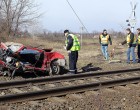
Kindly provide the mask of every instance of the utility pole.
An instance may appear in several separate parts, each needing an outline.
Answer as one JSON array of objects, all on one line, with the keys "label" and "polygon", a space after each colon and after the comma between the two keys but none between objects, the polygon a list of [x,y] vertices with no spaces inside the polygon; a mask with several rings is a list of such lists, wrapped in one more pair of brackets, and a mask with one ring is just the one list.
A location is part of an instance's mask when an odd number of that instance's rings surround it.
[{"label": "utility pole", "polygon": [[134,28],[135,28],[137,22],[136,17],[136,12],[135,11],[137,7],[137,2],[136,4],[135,0],[133,0],[130,2],[132,9],[132,11],[130,16],[128,20],[125,21],[127,22],[129,27],[131,27],[131,31],[134,32]]}]

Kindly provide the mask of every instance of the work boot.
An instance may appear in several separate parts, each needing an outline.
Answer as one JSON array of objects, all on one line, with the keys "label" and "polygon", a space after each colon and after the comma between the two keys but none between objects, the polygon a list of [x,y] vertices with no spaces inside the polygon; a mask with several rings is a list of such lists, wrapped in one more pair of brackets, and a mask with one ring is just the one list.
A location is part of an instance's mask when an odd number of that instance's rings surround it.
[{"label": "work boot", "polygon": [[134,63],[133,61],[133,64],[137,64],[136,60]]},{"label": "work boot", "polygon": [[138,60],[138,63],[140,63],[140,60]]},{"label": "work boot", "polygon": [[130,62],[125,62],[128,64],[130,64]]},{"label": "work boot", "polygon": [[78,73],[76,69],[75,72],[76,75]]}]

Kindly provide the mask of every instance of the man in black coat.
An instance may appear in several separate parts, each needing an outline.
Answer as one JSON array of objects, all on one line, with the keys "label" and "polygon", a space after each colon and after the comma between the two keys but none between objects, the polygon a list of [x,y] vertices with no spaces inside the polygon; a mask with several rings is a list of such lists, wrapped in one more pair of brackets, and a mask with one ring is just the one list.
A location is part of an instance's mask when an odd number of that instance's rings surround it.
[{"label": "man in black coat", "polygon": [[80,49],[80,44],[78,39],[76,35],[72,34],[70,34],[69,30],[65,30],[64,33],[64,35],[66,38],[65,44],[65,48],[68,52],[69,56],[69,73],[72,74],[77,74],[77,66],[76,68],[78,57],[78,52]]}]

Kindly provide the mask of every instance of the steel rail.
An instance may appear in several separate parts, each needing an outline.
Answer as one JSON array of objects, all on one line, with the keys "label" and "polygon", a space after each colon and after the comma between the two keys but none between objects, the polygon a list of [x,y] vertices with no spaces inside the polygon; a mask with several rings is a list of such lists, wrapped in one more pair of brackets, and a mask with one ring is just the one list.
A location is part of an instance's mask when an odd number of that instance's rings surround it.
[{"label": "steel rail", "polygon": [[120,74],[130,72],[140,71],[140,68],[135,68],[133,69],[127,69],[123,70],[111,71],[98,72],[84,73],[72,75],[55,76],[53,77],[37,78],[25,80],[16,81],[2,82],[0,84],[0,90],[7,89],[15,87],[23,87],[31,84],[35,85],[38,84],[51,83],[65,81],[72,80],[81,79],[93,77],[98,77],[112,75],[116,74]]},{"label": "steel rail", "polygon": [[105,88],[112,87],[120,85],[126,85],[132,83],[139,83],[140,81],[140,77],[131,77],[133,78],[128,78],[124,79],[114,80],[106,81],[95,83],[86,84],[82,85],[72,86],[57,88],[52,89],[44,90],[33,92],[24,93],[11,95],[1,96],[0,99],[0,103],[12,103],[28,101],[33,100],[39,100],[44,99],[50,97],[59,96],[63,96],[69,94],[75,93],[79,93],[91,90],[98,90],[105,87]]}]

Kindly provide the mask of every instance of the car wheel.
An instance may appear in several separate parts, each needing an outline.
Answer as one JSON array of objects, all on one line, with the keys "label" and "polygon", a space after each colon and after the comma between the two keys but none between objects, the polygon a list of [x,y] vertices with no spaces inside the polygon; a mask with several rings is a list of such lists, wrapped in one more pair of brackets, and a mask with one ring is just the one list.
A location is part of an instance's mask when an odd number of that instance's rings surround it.
[{"label": "car wheel", "polygon": [[61,67],[57,64],[54,62],[52,62],[51,65],[51,75],[59,75],[61,70]]}]

